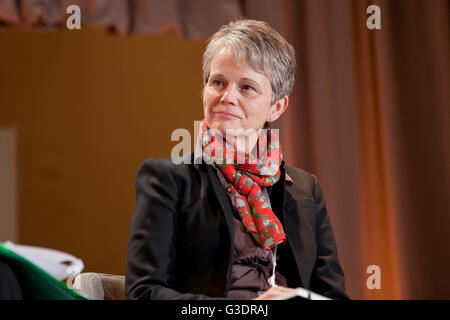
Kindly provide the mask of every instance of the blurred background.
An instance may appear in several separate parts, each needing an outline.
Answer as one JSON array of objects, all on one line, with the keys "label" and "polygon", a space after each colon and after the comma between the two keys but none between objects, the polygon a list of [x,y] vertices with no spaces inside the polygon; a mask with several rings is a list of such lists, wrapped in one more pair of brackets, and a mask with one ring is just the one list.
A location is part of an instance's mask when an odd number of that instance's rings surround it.
[{"label": "blurred background", "polygon": [[[79,0],[0,0],[0,241],[11,240],[18,243],[52,248],[73,254],[84,261],[86,271],[125,275],[129,224],[135,201],[134,180],[139,165],[148,157],[170,157],[172,148],[179,142],[171,140],[171,132],[184,127],[194,134],[194,121],[203,119],[201,96],[202,85],[201,62],[207,39],[222,25],[242,17],[266,20],[296,48],[298,64],[296,82],[288,110],[275,127],[279,127],[287,163],[314,173],[320,180],[335,233],[340,261],[345,273],[347,291],[352,299],[450,299],[450,159],[449,0],[219,0],[215,1],[187,0]],[[81,30],[68,30],[66,7],[75,3],[81,8]],[[373,265],[381,267],[381,289],[369,289],[367,268]],[[370,4],[380,7],[380,29],[368,29],[366,23],[371,14],[365,11]]]}]

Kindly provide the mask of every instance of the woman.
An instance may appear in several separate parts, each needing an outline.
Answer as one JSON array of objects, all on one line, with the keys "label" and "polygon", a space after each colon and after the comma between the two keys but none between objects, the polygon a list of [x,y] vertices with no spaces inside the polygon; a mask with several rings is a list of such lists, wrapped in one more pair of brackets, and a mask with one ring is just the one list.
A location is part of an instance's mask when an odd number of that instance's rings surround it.
[{"label": "woman", "polygon": [[136,203],[130,229],[126,278],[126,299],[270,299],[300,286],[331,298],[346,298],[343,273],[338,261],[334,238],[321,189],[315,176],[284,164],[281,147],[274,130],[261,130],[281,116],[288,106],[288,98],[294,82],[295,56],[292,46],[266,23],[252,20],[241,20],[222,27],[209,41],[203,59],[204,88],[203,93],[204,118],[199,135],[204,162],[192,156],[190,163],[176,164],[170,159],[146,159],[138,171],[136,181]]}]

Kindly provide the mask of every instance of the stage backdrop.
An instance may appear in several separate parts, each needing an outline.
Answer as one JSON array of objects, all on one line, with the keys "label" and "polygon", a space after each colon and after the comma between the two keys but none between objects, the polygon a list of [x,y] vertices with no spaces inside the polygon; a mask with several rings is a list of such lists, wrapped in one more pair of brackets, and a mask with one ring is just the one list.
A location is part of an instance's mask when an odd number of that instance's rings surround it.
[{"label": "stage backdrop", "polygon": [[18,238],[19,243],[48,247],[68,252],[84,260],[87,271],[125,274],[127,240],[130,220],[135,202],[134,181],[137,170],[142,161],[149,157],[169,157],[175,142],[171,142],[171,132],[177,128],[185,128],[193,132],[193,121],[202,119],[201,87],[201,55],[204,48],[204,41],[183,41],[171,36],[135,36],[128,38],[109,35],[105,31],[83,29],[78,32],[61,31],[43,32],[0,29],[0,127],[14,128],[16,133]]},{"label": "stage backdrop", "polygon": [[[58,248],[73,253],[86,260],[87,270],[124,274],[128,225],[134,203],[134,177],[138,166],[145,157],[170,157],[172,129],[183,127],[192,130],[192,121],[201,119],[201,57],[205,40],[224,23],[242,16],[266,20],[278,30],[295,46],[299,66],[290,105],[280,124],[287,163],[317,174],[325,194],[350,297],[362,299],[450,298],[450,278],[445,275],[450,267],[450,206],[448,193],[450,189],[449,0],[397,0],[393,1],[337,0],[246,0],[212,1],[194,0],[161,2],[156,0],[74,1],[82,7],[82,31],[66,31],[65,24],[67,0],[0,0],[0,23],[7,27],[0,30],[0,126],[14,128],[17,154],[18,237],[21,242]],[[381,30],[369,30],[366,25],[368,5],[377,4],[381,13]],[[366,284],[369,266],[381,267],[381,288],[370,290]],[[88,29],[94,26],[108,28],[111,32]]]}]

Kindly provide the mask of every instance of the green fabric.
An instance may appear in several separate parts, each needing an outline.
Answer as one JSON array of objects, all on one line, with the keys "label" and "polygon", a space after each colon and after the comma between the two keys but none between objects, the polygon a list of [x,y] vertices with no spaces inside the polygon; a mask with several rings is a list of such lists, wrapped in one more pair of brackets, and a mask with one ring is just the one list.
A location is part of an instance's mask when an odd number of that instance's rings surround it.
[{"label": "green fabric", "polygon": [[0,243],[0,259],[6,262],[14,271],[19,281],[22,288],[24,299],[39,300],[88,300],[69,288],[64,282],[58,280],[40,268],[23,257],[6,248]]}]

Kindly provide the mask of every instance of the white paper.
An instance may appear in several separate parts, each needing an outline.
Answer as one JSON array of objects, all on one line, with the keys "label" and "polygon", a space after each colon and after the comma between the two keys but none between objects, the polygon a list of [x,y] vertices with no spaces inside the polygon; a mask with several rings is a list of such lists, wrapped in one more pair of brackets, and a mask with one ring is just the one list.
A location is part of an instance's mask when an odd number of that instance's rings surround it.
[{"label": "white paper", "polygon": [[272,300],[285,300],[293,298],[298,296],[308,300],[331,300],[331,299],[300,287],[288,292],[280,295],[275,298],[271,299]]},{"label": "white paper", "polygon": [[57,279],[61,281],[74,274],[78,274],[84,269],[84,265],[81,259],[79,259],[70,254],[52,249],[33,246],[23,245],[16,244],[10,241],[3,242],[3,246],[28,260],[42,269]]}]

